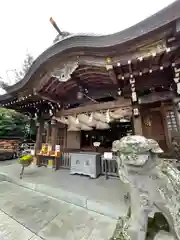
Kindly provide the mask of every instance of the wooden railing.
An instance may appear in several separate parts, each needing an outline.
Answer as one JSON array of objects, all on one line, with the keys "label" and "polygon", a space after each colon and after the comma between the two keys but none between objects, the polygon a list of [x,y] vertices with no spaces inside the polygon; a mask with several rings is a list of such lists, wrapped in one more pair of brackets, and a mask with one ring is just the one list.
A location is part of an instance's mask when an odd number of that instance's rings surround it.
[{"label": "wooden railing", "polygon": [[102,175],[106,174],[110,176],[114,176],[116,177],[120,176],[118,174],[118,166],[115,158],[114,156],[113,160],[105,160],[102,155],[101,162],[101,174],[104,174]]},{"label": "wooden railing", "polygon": [[69,169],[70,169],[71,163],[71,153],[80,151],[79,149],[75,150],[77,149],[63,149],[61,150],[62,154],[61,157],[62,155],[60,162],[60,168]]}]

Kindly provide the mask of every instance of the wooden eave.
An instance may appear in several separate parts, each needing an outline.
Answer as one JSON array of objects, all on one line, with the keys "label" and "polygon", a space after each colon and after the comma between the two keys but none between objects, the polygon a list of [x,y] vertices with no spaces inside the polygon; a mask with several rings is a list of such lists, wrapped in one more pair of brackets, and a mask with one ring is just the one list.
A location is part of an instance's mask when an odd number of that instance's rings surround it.
[{"label": "wooden eave", "polygon": [[[155,56],[151,56],[140,61],[137,59],[129,64],[124,65],[120,66],[113,66],[113,72],[117,82],[113,82],[111,76],[105,67],[106,66],[101,67],[84,65],[80,65],[72,74],[70,79],[66,82],[62,82],[56,77],[50,74],[44,75],[37,86],[36,90],[36,94],[39,99],[44,99],[56,103],[66,104],[77,103],[81,103],[87,100],[85,99],[81,100],[77,100],[77,93],[80,89],[87,90],[87,95],[92,98],[96,95],[96,99],[109,96],[116,97],[118,88],[123,89],[124,95],[126,97],[130,97],[131,92],[130,88],[129,79],[132,74],[136,79],[136,89],[137,91],[150,88],[151,87],[157,87],[163,84],[166,90],[170,88],[172,77],[168,79],[166,78],[167,74],[165,73],[163,81],[159,82],[152,78],[154,74],[158,73],[163,76],[164,72],[171,68],[171,63],[175,61],[179,62],[179,49],[175,49],[167,53],[164,52]],[[1,103],[6,103],[12,102],[14,98],[17,98],[17,94],[14,96],[7,96]],[[18,95],[28,95],[27,89],[25,92],[19,92]],[[160,65],[164,66],[163,71],[159,71]],[[148,75],[150,68],[153,72],[153,74]],[[141,71],[143,74],[142,76],[138,76]],[[146,81],[143,81],[145,77]],[[16,109],[16,103],[14,107]],[[124,79],[121,77],[124,76]]]},{"label": "wooden eave", "polygon": [[[100,91],[98,89],[104,90],[103,95],[107,94],[112,90],[116,90],[116,92],[118,88],[124,89],[124,85],[128,85],[129,93],[130,93],[129,79],[131,78],[131,75],[136,78],[137,82],[137,89],[149,88],[158,84],[163,85],[168,88],[171,84],[172,78],[166,79],[167,69],[171,70],[171,65],[175,60],[178,64],[180,61],[179,48],[175,48],[168,52],[163,52],[154,56],[150,56],[146,58],[141,61],[137,59],[129,64],[124,65],[120,66],[113,66],[114,81],[105,66],[101,67],[85,65],[80,65],[72,74],[70,79],[66,82],[62,82],[58,79],[53,77],[47,78],[46,77],[46,81],[42,81],[42,83],[37,90],[42,97],[46,97],[54,101],[70,103],[76,99],[78,103],[77,97],[77,93],[80,89],[84,89],[88,91],[88,96],[92,97],[92,92]],[[158,83],[156,79],[150,79],[155,75],[152,75],[158,73],[163,76],[164,72],[166,73],[162,82]],[[164,70],[159,72],[161,66],[163,66]],[[150,70],[154,73],[148,76]],[[143,80],[143,78],[148,78],[148,82]],[[142,76],[138,75],[142,72]],[[99,92],[99,98],[101,95]]]},{"label": "wooden eave", "polygon": [[77,97],[77,92],[81,90],[85,91],[86,95],[88,92],[88,96],[92,96],[92,93],[100,90],[104,90],[106,92],[117,88],[113,82],[108,72],[105,67],[95,67],[79,66],[72,74],[70,79],[69,80],[65,82],[61,82],[58,78],[52,77],[51,77],[45,81],[36,89],[38,95],[42,96],[42,98],[47,97],[57,102],[72,101],[74,102]]},{"label": "wooden eave", "polygon": [[[119,58],[119,56],[122,56],[121,61],[125,63],[132,54],[126,54],[126,57],[123,57],[125,48],[127,52],[131,52],[136,51],[137,47],[141,45],[146,44],[158,38],[159,39],[165,38],[169,36],[175,32],[176,20],[180,19],[180,1],[176,1],[170,5],[152,16],[130,28],[115,34],[104,36],[99,36],[77,35],[71,36],[60,41],[53,45],[45,51],[35,60],[26,76],[25,75],[24,79],[8,89],[8,94],[19,91],[27,86],[27,84],[32,87],[33,86],[33,82],[37,81],[46,73],[51,69],[52,69],[54,64],[59,61],[65,63],[67,59],[77,56],[79,57],[79,61],[86,63],[91,62],[90,58],[92,58],[92,62],[94,61],[94,57],[99,59],[97,62],[103,64],[105,63],[104,57],[110,57]],[[9,97],[4,95],[0,97],[0,101]]]}]

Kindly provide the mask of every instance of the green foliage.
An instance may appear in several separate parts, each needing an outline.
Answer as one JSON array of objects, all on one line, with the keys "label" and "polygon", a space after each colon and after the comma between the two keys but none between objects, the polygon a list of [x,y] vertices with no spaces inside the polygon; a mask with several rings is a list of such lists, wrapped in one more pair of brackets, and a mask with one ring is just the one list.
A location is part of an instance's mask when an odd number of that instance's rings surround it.
[{"label": "green foliage", "polygon": [[9,86],[8,84],[1,80],[0,81],[0,88],[4,89],[6,92]]},{"label": "green foliage", "polygon": [[[16,83],[23,79],[24,77],[27,73],[32,64],[33,64],[34,60],[33,56],[29,53],[27,53],[24,60],[21,71],[18,72],[17,70],[13,70],[15,77],[14,79],[13,79],[15,83]],[[0,81],[0,88],[1,88],[7,92],[8,92],[8,88],[10,87],[10,83],[6,83],[5,81],[1,80]]]},{"label": "green foliage", "polygon": [[7,137],[23,137],[27,136],[32,135],[34,134],[36,130],[35,127],[35,123],[32,129],[30,126],[30,130],[28,127],[28,133],[27,130],[27,125],[32,125],[29,118],[13,110],[2,108],[0,108],[0,138]]},{"label": "green foliage", "polygon": [[16,70],[15,73],[15,81],[17,82],[24,78],[24,77],[28,71],[32,64],[34,60],[33,56],[31,54],[27,53],[24,60],[22,68],[22,70],[18,72]]}]

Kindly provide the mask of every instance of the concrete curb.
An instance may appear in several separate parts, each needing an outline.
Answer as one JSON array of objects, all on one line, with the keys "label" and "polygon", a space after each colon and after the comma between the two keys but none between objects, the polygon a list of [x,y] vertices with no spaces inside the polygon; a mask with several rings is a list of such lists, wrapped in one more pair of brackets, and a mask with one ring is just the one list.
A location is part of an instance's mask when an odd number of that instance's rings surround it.
[{"label": "concrete curb", "polygon": [[0,182],[2,181],[6,181],[25,188],[35,191],[65,202],[68,203],[81,207],[112,218],[114,219],[118,219],[120,211],[121,211],[120,206],[115,205],[107,202],[99,201],[99,202],[88,198],[88,197],[83,196],[58,188],[54,188],[50,186],[42,184],[38,184],[34,183],[26,182],[17,178],[13,178],[4,173],[0,173]]}]

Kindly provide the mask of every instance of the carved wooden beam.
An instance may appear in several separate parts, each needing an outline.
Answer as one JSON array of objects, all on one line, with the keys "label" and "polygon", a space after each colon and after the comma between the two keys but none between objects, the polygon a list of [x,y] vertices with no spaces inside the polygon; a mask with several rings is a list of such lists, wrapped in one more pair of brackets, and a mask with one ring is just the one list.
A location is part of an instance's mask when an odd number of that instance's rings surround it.
[{"label": "carved wooden beam", "polygon": [[49,83],[48,82],[51,77],[51,75],[49,74],[45,74],[40,80],[38,86],[36,87],[37,91],[38,91],[44,88],[45,85]]},{"label": "carved wooden beam", "polygon": [[[141,71],[140,71],[138,70],[139,71],[134,71],[131,73],[127,72],[129,73],[126,73],[122,76],[123,75],[118,75],[118,79],[122,79],[122,77],[126,78],[127,78],[129,79],[132,73],[133,76],[139,76],[140,74],[140,72],[142,72],[142,74],[148,73],[149,72],[149,68],[145,68]],[[159,64],[158,66],[152,66],[152,71],[156,71],[160,69],[160,68]],[[166,62],[168,63],[163,64],[164,68],[165,68],[169,67],[171,63],[170,62]]]},{"label": "carved wooden beam", "polygon": [[152,69],[153,65],[155,65],[154,61],[154,57],[152,55],[149,60],[149,65],[148,63],[149,67],[149,73],[152,73]]},{"label": "carved wooden beam", "polygon": [[[123,76],[124,74],[124,72],[121,64],[119,62],[118,67],[118,69],[120,73],[119,75]],[[117,78],[118,80],[118,75]]]},{"label": "carved wooden beam", "polygon": [[90,74],[88,73],[81,75],[77,75],[77,77],[83,80],[85,79],[92,78],[97,79],[95,78],[109,79],[109,73],[108,72],[106,73],[99,73],[95,74],[95,73]]},{"label": "carved wooden beam", "polygon": [[167,61],[172,62],[176,61],[175,60],[175,57],[177,53],[173,51],[168,48],[167,47],[167,52],[164,52],[161,57],[161,63],[160,61],[159,65],[163,65],[164,63],[165,62],[169,62]]},{"label": "carved wooden beam", "polygon": [[82,88],[82,90],[88,89],[88,86],[85,81],[81,80],[81,77],[76,75],[76,73],[74,73],[70,76],[72,76],[72,78],[76,83],[79,88]]},{"label": "carved wooden beam", "polygon": [[57,117],[70,115],[74,115],[85,112],[91,112],[105,110],[109,109],[124,108],[131,107],[131,100],[129,99],[120,98],[119,100],[115,101],[100,103],[87,105],[85,106],[74,108],[75,109],[62,110],[57,113],[56,114]]},{"label": "carved wooden beam", "polygon": [[54,86],[54,85],[58,85],[59,83],[57,79],[58,78],[53,78],[51,82],[44,90],[44,91],[48,91],[47,92],[51,90],[51,88],[55,87]]},{"label": "carved wooden beam", "polygon": [[118,85],[118,80],[112,65],[108,65],[110,64],[106,65],[106,68],[108,72],[109,76],[112,81],[114,85]]},{"label": "carved wooden beam", "polygon": [[130,75],[132,75],[132,71],[133,73],[132,68],[132,64],[130,59],[128,62],[128,66]]},{"label": "carved wooden beam", "polygon": [[105,66],[101,67],[103,66],[100,67],[91,65],[83,65],[85,66],[81,66],[75,70],[75,73],[78,74],[82,74],[87,72],[91,74],[92,73],[98,72],[102,72],[102,71],[106,72],[106,70]]},{"label": "carved wooden beam", "polygon": [[[153,57],[152,55],[150,60],[149,63],[149,73],[153,73],[151,72],[156,71],[160,69],[160,56],[162,55],[156,55],[156,53],[154,53]],[[167,68],[170,64],[168,66],[168,63],[165,67],[167,66]],[[170,61],[166,61],[167,63]]]},{"label": "carved wooden beam", "polygon": [[53,85],[53,88],[51,90],[52,93],[55,92],[57,93],[59,88],[60,88],[60,87],[62,83],[62,82],[59,81],[54,87]]},{"label": "carved wooden beam", "polygon": [[114,70],[110,70],[108,71],[109,75],[109,76],[112,81],[114,85],[118,85],[118,80]]},{"label": "carved wooden beam", "polygon": [[108,78],[109,75],[107,71],[106,72],[102,71],[96,71],[92,72],[94,71],[91,71],[87,72],[77,73],[76,76],[84,78],[84,77],[91,76],[95,77],[98,76],[106,77],[107,76]]},{"label": "carved wooden beam", "polygon": [[171,100],[174,98],[175,94],[172,92],[171,92],[165,91],[167,92],[155,92],[139,98],[138,103],[141,104],[147,104],[156,102],[160,101],[164,101]]},{"label": "carved wooden beam", "polygon": [[54,103],[60,103],[60,101],[55,99],[52,99],[52,98],[48,96],[43,96],[45,95],[39,92],[36,92],[36,95],[40,97],[42,99],[47,100]]}]

